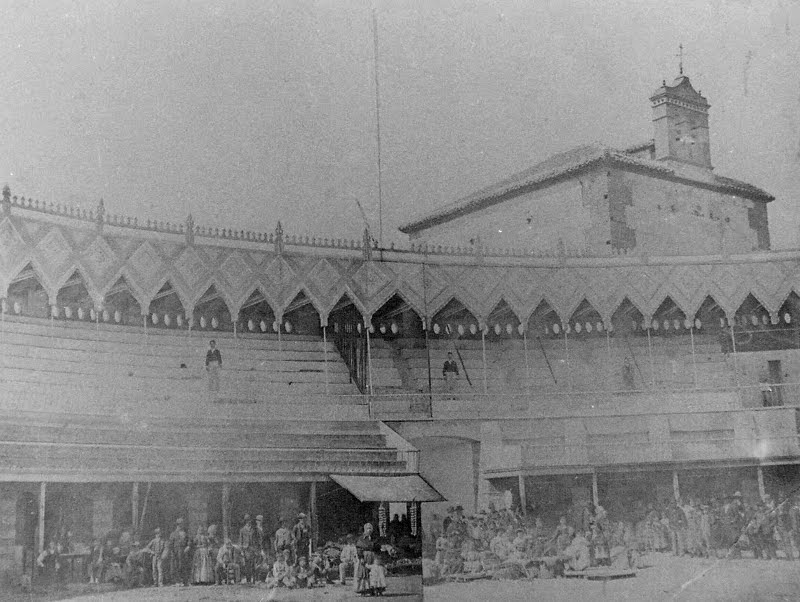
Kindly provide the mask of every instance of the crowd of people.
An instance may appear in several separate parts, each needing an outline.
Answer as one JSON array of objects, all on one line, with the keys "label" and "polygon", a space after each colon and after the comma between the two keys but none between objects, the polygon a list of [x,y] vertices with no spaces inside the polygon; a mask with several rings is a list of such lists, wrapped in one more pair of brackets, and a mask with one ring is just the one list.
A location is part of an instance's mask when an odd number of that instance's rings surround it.
[{"label": "crowd of people", "polygon": [[628,571],[639,566],[643,553],[662,552],[680,556],[741,558],[744,550],[757,559],[800,559],[800,494],[787,498],[779,497],[778,504],[768,495],[758,502],[745,502],[739,491],[720,498],[678,500],[674,499],[658,504],[635,503],[624,516],[611,518],[602,506],[586,502],[569,506],[555,524],[546,525],[542,518],[531,513],[524,514],[518,509],[497,509],[492,505],[487,509],[467,518],[460,506],[450,508],[439,529],[431,534],[426,554],[429,577],[457,579],[500,578],[548,578],[562,575],[567,571],[583,571],[592,567],[606,566],[619,571]]},{"label": "crowd of people", "polygon": [[151,586],[259,583],[268,588],[310,588],[330,584],[345,585],[350,578],[357,594],[381,596],[386,588],[387,560],[394,560],[403,543],[401,523],[397,516],[389,523],[384,537],[378,537],[371,523],[366,523],[359,537],[351,533],[314,550],[308,517],[301,512],[293,525],[284,520],[274,534],[264,530],[263,515],[257,515],[254,522],[245,514],[236,538],[222,537],[216,524],[198,528],[192,537],[188,532],[183,518],[178,518],[169,534],[156,527],[149,540],[142,540],[129,528],[118,530],[104,542],[96,539],[88,548],[69,542],[69,533],[49,542],[36,560],[42,578],[55,585],[66,581],[66,557],[85,557],[85,578],[91,583],[113,583],[130,588]]}]

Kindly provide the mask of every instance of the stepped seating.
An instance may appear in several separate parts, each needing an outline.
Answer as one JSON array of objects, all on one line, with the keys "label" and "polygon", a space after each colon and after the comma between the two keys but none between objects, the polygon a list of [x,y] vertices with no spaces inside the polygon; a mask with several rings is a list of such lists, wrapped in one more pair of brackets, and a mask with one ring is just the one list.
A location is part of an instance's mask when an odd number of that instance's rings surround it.
[{"label": "stepped seating", "polygon": [[[0,381],[7,387],[23,387],[35,390],[56,386],[68,392],[102,398],[104,392],[111,399],[136,401],[145,404],[169,400],[173,403],[194,402],[208,398],[205,365],[208,333],[190,335],[187,331],[151,330],[144,334],[143,329],[31,319],[6,319],[0,326]],[[307,337],[288,337],[279,342],[275,337],[255,337],[249,334],[235,339],[228,333],[213,333],[223,354],[224,365],[220,375],[220,392],[215,398],[238,403],[288,400],[317,401],[326,397],[341,403],[349,399],[354,404],[358,398],[358,389],[351,383],[347,368],[332,343],[325,348],[320,340]]]}]

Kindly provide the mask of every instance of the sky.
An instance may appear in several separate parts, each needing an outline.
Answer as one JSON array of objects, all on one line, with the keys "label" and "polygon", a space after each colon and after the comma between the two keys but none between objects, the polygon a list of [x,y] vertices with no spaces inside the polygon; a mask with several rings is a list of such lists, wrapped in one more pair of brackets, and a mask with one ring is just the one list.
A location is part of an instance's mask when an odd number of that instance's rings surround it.
[{"label": "sky", "polygon": [[[456,199],[563,150],[594,140],[623,148],[652,138],[650,93],[678,75],[678,43],[685,45],[684,71],[709,100],[712,154],[716,172],[761,186],[777,197],[768,210],[774,248],[800,248],[800,0],[649,0],[559,1],[349,0],[303,1],[240,0],[4,1],[0,7],[0,99],[0,183],[8,183],[15,194],[92,209],[102,197],[109,213],[181,223],[190,212],[199,225],[272,232],[280,219],[287,234],[360,239],[364,225],[359,202],[374,233],[387,245],[408,240],[396,228],[415,214]],[[380,204],[378,189],[373,13],[377,23],[382,179]]]}]

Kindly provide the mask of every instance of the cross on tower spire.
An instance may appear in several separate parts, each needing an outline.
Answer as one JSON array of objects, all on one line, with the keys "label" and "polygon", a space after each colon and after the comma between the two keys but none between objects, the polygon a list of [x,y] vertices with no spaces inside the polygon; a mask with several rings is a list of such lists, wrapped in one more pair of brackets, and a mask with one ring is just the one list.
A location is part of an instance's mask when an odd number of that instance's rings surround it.
[{"label": "cross on tower spire", "polygon": [[683,59],[685,55],[682,43],[680,43],[679,46],[679,53],[675,55],[675,56],[679,58],[679,74],[683,76]]}]

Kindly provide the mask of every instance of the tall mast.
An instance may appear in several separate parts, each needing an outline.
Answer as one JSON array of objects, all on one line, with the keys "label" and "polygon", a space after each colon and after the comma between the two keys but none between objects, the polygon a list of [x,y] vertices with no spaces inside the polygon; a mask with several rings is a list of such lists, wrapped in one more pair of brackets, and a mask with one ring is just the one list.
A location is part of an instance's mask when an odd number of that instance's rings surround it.
[{"label": "tall mast", "polygon": [[373,19],[374,67],[375,91],[376,121],[377,155],[377,175],[378,197],[379,223],[379,235],[378,239],[379,247],[383,249],[383,231],[382,208],[382,172],[381,149],[380,110],[380,92],[378,66],[378,54],[379,48],[378,44],[377,17],[376,9],[373,7],[372,15]]}]

